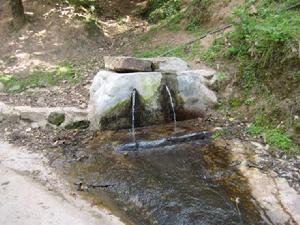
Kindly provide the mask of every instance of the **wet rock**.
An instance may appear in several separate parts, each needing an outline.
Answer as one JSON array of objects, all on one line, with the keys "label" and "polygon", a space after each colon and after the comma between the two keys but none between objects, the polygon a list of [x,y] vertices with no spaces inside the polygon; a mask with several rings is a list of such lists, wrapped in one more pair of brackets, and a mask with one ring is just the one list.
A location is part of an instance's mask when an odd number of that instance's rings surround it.
[{"label": "wet rock", "polygon": [[56,112],[52,112],[48,117],[48,119],[47,119],[49,123],[57,126],[61,125],[65,120],[65,114],[63,113]]},{"label": "wet rock", "polygon": [[202,76],[200,76],[198,72],[188,71],[185,71],[176,73],[177,77],[177,83],[178,85],[177,90],[180,94],[181,98],[184,103],[184,110],[192,112],[205,112],[207,108],[211,107],[217,103],[217,98],[214,92],[212,91],[206,86]]},{"label": "wet rock", "polygon": [[119,56],[121,57],[114,57],[106,56],[105,58],[104,56],[105,66],[106,69],[118,72],[148,72],[152,71],[152,65],[151,61],[139,59],[138,58]]},{"label": "wet rock", "polygon": [[[124,73],[120,74],[109,71],[100,71],[95,77],[90,90],[89,117],[93,129],[114,129],[127,128],[131,127],[131,97],[133,90],[136,90],[136,122],[136,126],[144,126],[162,123],[172,121],[170,102],[170,93],[175,106],[178,121],[200,117],[211,107],[217,103],[217,98],[214,92],[207,87],[207,83],[213,83],[214,71],[201,70],[193,71],[179,71],[171,73],[152,72]],[[166,85],[170,91],[169,94],[166,90]]]},{"label": "wet rock", "polygon": [[190,68],[187,63],[183,60],[179,58],[173,57],[158,57],[156,58],[148,58],[143,60],[146,60],[151,61],[154,69],[155,71],[164,72],[173,72],[190,70]]},{"label": "wet rock", "polygon": [[90,92],[89,115],[90,120],[93,129],[105,129],[108,127],[115,129],[129,127],[130,123],[129,116],[130,116],[131,94],[134,88],[136,89],[141,100],[151,113],[148,116],[154,120],[156,116],[156,112],[160,111],[159,98],[159,90],[162,79],[162,74],[158,72],[141,73],[127,73],[119,74],[108,71],[100,71],[96,76],[91,87]]}]

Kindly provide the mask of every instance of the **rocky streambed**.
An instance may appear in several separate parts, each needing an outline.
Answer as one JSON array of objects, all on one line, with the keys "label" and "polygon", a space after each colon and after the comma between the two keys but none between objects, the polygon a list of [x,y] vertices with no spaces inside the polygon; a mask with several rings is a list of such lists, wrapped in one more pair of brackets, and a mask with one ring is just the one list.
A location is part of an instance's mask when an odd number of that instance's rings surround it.
[{"label": "rocky streambed", "polygon": [[[129,130],[94,132],[86,130],[56,130],[51,127],[39,128],[30,128],[27,123],[21,123],[15,124],[8,121],[2,121],[0,128],[0,138],[20,146],[25,146],[32,151],[42,153],[48,158],[48,162],[58,174],[62,175],[70,184],[74,193],[84,196],[92,205],[107,208],[128,224],[299,224],[299,204],[300,200],[299,189],[299,157],[273,156],[265,146],[256,142],[252,142],[245,137],[234,139],[231,135],[215,140],[195,140],[171,146],[166,146],[125,154],[120,154],[115,151],[116,147],[132,142],[132,137]],[[151,141],[207,130],[213,130],[216,122],[196,120],[178,122],[175,134],[173,124],[136,129],[136,141]],[[234,133],[242,131],[235,130],[237,124],[233,123],[226,130]]]},{"label": "rocky streambed", "polygon": [[[131,137],[127,130],[115,132],[105,132],[95,136],[87,145],[66,145],[63,152],[63,156],[53,162],[54,166],[63,172],[64,176],[80,190],[85,196],[98,204],[106,206],[130,224],[168,224],[172,225],[195,224],[268,224],[268,220],[252,196],[247,182],[235,165],[231,161],[231,153],[224,148],[216,147],[207,140],[196,140],[171,146],[166,146],[125,154],[120,154],[115,151],[115,147],[131,141]],[[153,140],[173,135],[173,125],[164,127],[156,126],[137,130],[137,139],[144,140]],[[191,128],[183,121],[177,129],[177,135],[198,130],[198,126]]]}]

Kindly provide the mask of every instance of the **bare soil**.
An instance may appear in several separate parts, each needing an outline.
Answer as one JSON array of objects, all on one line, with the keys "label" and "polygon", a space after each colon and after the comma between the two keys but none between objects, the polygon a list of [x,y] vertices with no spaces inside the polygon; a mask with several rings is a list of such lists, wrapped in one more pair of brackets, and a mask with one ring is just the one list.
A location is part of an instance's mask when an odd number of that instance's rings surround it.
[{"label": "bare soil", "polygon": [[80,83],[75,86],[67,82],[63,82],[56,87],[48,87],[30,90],[17,94],[0,93],[0,101],[13,104],[39,106],[76,106],[85,107],[88,101],[88,86],[96,73],[103,67],[103,56],[108,55],[113,55],[120,51],[122,47],[130,45],[134,38],[135,33],[142,32],[146,29],[147,23],[131,14],[133,7],[141,1],[107,1],[103,6],[102,10],[104,13],[98,19],[98,23],[100,27],[90,30],[85,27],[84,18],[82,18],[83,11],[67,5],[61,4],[51,1],[24,1],[24,5],[26,16],[28,21],[22,29],[17,31],[12,28],[11,14],[8,0],[3,0],[3,6],[0,10],[0,38],[1,42],[0,55],[0,74],[10,74],[21,77],[25,77],[32,71],[37,68],[44,70],[50,69],[62,63],[67,62],[73,64],[77,74],[81,79]]}]

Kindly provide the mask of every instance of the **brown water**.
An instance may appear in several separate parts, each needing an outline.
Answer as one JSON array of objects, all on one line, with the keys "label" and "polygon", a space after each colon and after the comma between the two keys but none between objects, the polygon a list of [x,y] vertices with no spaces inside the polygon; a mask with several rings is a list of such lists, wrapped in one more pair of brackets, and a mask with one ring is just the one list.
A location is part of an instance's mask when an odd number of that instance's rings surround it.
[{"label": "brown water", "polygon": [[[117,132],[107,132],[101,133],[93,138],[88,145],[70,145],[64,147],[64,158],[56,162],[57,165],[64,165],[64,173],[75,180],[82,182],[83,186],[88,186],[87,196],[95,202],[108,207],[130,224],[185,225],[256,224],[265,224],[251,199],[246,182],[233,166],[229,164],[229,152],[224,149],[217,148],[208,140],[193,141],[176,145],[144,150],[123,155],[113,151],[117,145],[127,143],[132,140],[130,132],[124,130]],[[173,135],[173,124],[163,127],[158,126],[136,130],[136,140],[153,140]],[[202,130],[195,122],[178,122],[178,135]],[[240,199],[237,205],[236,198]]]}]

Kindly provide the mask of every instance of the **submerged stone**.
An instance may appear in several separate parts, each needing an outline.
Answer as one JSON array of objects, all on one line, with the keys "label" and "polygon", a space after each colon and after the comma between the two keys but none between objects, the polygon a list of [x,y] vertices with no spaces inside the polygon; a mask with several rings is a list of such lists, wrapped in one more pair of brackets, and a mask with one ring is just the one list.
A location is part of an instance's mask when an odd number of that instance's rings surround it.
[{"label": "submerged stone", "polygon": [[194,140],[202,140],[211,138],[212,134],[211,132],[203,131],[204,132],[199,132],[195,133],[187,134],[180,136],[176,136],[168,138],[158,139],[160,140],[148,141],[142,141],[135,143],[131,143],[123,145],[118,146],[114,149],[118,152],[121,153],[123,152],[140,151],[148,149],[152,149],[160,147],[169,146],[182,143],[187,142]]}]

